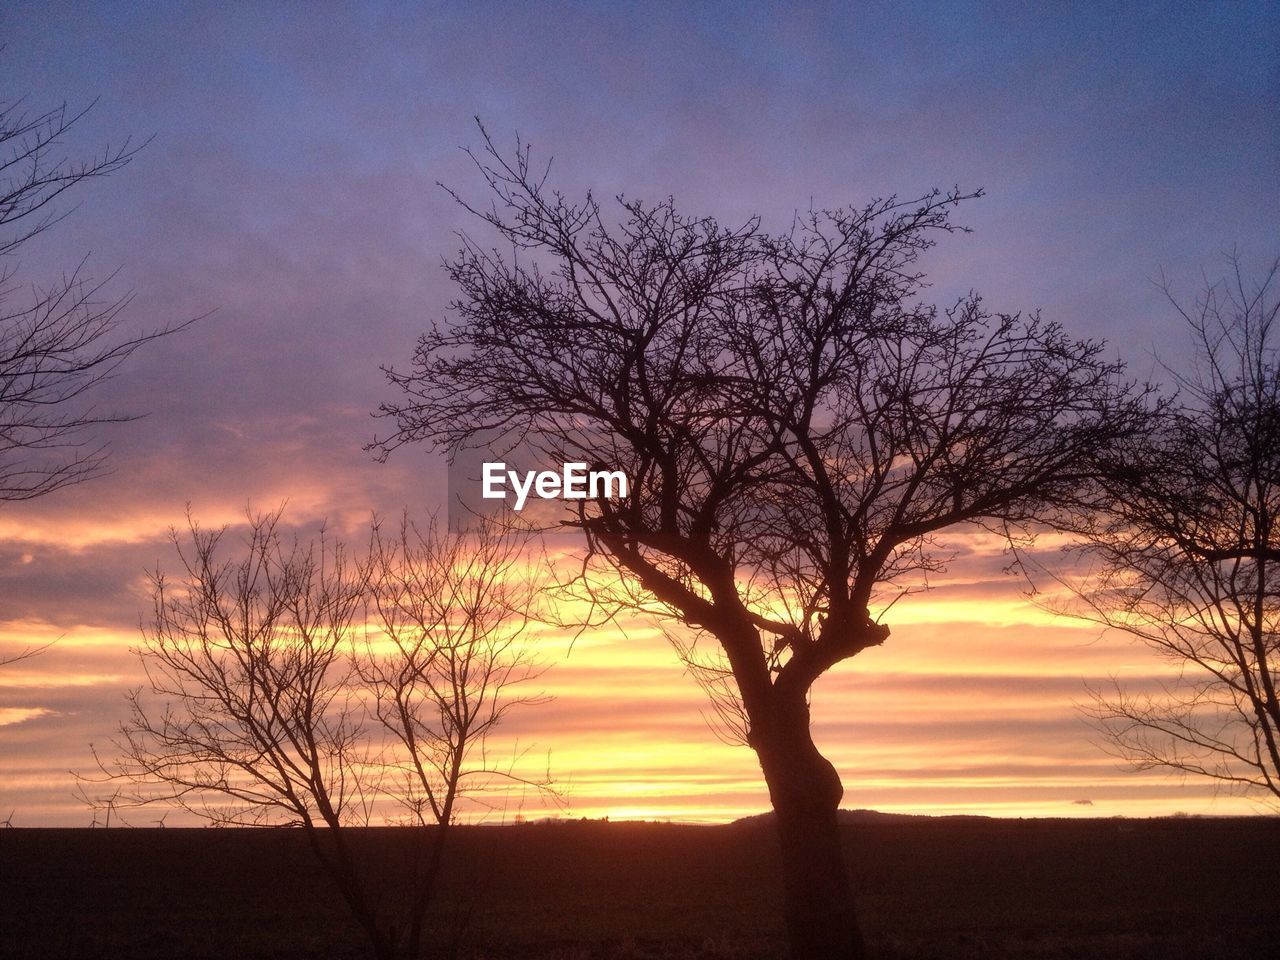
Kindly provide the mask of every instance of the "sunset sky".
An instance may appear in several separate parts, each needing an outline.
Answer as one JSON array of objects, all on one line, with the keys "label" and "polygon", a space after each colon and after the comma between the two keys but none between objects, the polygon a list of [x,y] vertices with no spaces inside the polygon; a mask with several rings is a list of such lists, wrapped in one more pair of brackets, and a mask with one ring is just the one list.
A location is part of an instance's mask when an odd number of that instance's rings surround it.
[{"label": "sunset sky", "polygon": [[[795,211],[952,187],[987,190],[957,214],[974,232],[945,239],[924,262],[939,304],[976,289],[996,311],[1037,310],[1079,336],[1105,338],[1139,378],[1186,364],[1185,331],[1153,281],[1163,272],[1185,297],[1237,246],[1250,269],[1280,254],[1280,13],[1274,3],[1054,5],[1031,15],[1024,4],[481,4],[133,5],[9,2],[0,13],[0,97],[37,109],[98,101],[66,148],[75,157],[123,140],[154,138],[126,170],[76,191],[77,210],[23,250],[17,281],[45,284],[82,261],[117,294],[134,291],[126,325],[136,331],[208,314],[190,329],[143,349],[95,398],[102,407],[148,415],[102,432],[114,449],[111,475],[33,502],[0,504],[0,655],[56,639],[44,655],[0,671],[0,816],[23,826],[88,824],[69,771],[87,769],[124,714],[123,694],[141,675],[129,651],[148,600],[146,572],[174,564],[167,532],[190,512],[206,526],[242,521],[245,508],[287,505],[290,521],[356,534],[371,512],[423,514],[442,503],[444,461],[426,449],[402,449],[381,465],[362,449],[380,426],[369,414],[392,395],[378,365],[406,364],[423,325],[445,316],[453,292],[441,267],[464,228],[488,239],[436,182],[480,198],[483,186],[460,147],[477,145],[476,115],[503,146],[523,137],[569,195],[675,197],[683,211],[785,230]],[[998,541],[966,536],[934,590],[894,607],[889,642],[840,666],[815,687],[816,740],[844,777],[846,808],[1034,816],[1253,812],[1257,807],[1206,782],[1131,772],[1103,751],[1075,706],[1112,675],[1144,688],[1171,669],[1139,646],[1047,612],[1027,598]],[[705,722],[706,704],[655,624],[637,620],[578,639],[548,633],[540,645],[550,703],[513,716],[506,734],[560,782],[570,815],[721,821],[768,807],[754,755],[718,741]],[[533,795],[504,815],[540,816],[547,803]]]}]

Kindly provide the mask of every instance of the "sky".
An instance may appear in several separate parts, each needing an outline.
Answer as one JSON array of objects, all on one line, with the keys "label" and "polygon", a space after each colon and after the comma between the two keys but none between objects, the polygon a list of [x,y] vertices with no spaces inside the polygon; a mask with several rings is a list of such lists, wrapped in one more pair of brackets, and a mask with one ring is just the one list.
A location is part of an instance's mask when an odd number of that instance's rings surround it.
[{"label": "sky", "polygon": [[[481,198],[484,188],[462,148],[479,144],[478,116],[501,146],[527,141],[565,193],[675,200],[684,211],[784,230],[795,212],[953,186],[986,191],[957,214],[973,233],[946,238],[923,262],[939,304],[976,289],[994,310],[1038,310],[1077,336],[1103,338],[1139,378],[1187,362],[1185,330],[1155,281],[1163,274],[1187,298],[1233,247],[1253,270],[1280,253],[1280,11],[1274,3],[1026,4],[115,4],[18,3],[0,9],[0,98],[38,108],[95,104],[66,145],[68,156],[89,155],[128,136],[148,144],[124,171],[79,189],[71,215],[22,250],[18,281],[47,284],[78,264],[133,298],[123,322],[129,331],[203,318],[137,354],[95,398],[102,407],[146,416],[100,433],[113,447],[111,475],[36,501],[0,504],[0,651],[57,640],[47,652],[0,673],[0,812],[18,825],[87,825],[71,772],[88,770],[124,715],[124,692],[141,680],[133,647],[149,597],[146,572],[174,565],[169,533],[190,511],[203,525],[242,523],[245,509],[287,505],[289,522],[354,533],[373,511],[421,515],[440,504],[444,461],[429,449],[403,449],[381,464],[363,449],[380,427],[370,413],[393,396],[379,365],[407,364],[418,332],[447,316],[453,292],[442,267],[464,231],[484,236],[438,184]],[[814,688],[815,737],[845,781],[844,806],[908,812],[1048,816],[1253,812],[1257,806],[1204,782],[1130,771],[1103,750],[1077,708],[1112,675],[1147,688],[1170,669],[1142,648],[1036,606],[995,542],[969,538],[936,588],[893,609],[891,641],[836,668]],[[768,800],[753,755],[713,736],[705,703],[654,623],[636,621],[578,639],[543,635],[544,689],[555,700],[511,716],[503,744],[551,768],[569,815],[720,821],[765,809]],[[542,815],[548,802],[528,795],[496,816]]]}]

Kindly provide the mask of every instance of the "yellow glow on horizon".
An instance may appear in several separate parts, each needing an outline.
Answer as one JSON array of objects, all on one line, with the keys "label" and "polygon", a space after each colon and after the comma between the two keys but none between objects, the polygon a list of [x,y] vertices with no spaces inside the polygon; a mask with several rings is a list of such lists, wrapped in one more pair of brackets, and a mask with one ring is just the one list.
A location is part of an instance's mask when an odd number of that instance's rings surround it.
[{"label": "yellow glow on horizon", "polygon": [[[902,599],[884,618],[893,631],[886,643],[836,667],[814,685],[814,741],[839,769],[845,784],[844,806],[913,813],[1025,816],[1087,816],[1256,811],[1250,800],[1216,794],[1212,784],[1129,773],[1091,743],[1074,705],[1087,697],[1082,678],[1120,674],[1169,678],[1174,668],[1128,640],[1047,611],[1022,595],[1022,583],[1013,577],[968,578],[961,558],[950,574],[934,578],[934,591]],[[543,626],[528,631],[529,648],[548,669],[526,692],[549,695],[551,703],[513,711],[490,745],[490,755],[518,757],[520,769],[533,775],[548,768],[565,795],[562,804],[515,786],[484,796],[498,808],[488,813],[473,805],[466,816],[494,823],[517,815],[721,822],[767,810],[768,798],[756,758],[748,748],[721,743],[709,727],[712,709],[658,624],[642,614],[627,613],[618,622],[578,634]],[[0,718],[9,748],[0,757],[1,804],[47,811],[51,822],[82,825],[79,812],[64,799],[73,786],[66,771],[90,763],[88,743],[106,744],[124,713],[123,692],[142,681],[138,660],[127,651],[141,641],[137,631],[97,624],[62,627],[38,620],[0,622],[0,656],[55,641],[42,655],[0,669]],[[170,519],[138,513],[87,524],[67,522],[22,530],[13,518],[0,515],[0,531],[34,552],[42,544],[86,551],[164,538]],[[243,521],[243,506],[195,513],[204,527]],[[974,533],[968,555],[989,561],[1003,547],[996,538]],[[301,522],[311,509],[294,497],[286,519]],[[560,611],[569,622],[586,611],[569,600]],[[137,606],[145,614],[147,599],[139,570]]]}]

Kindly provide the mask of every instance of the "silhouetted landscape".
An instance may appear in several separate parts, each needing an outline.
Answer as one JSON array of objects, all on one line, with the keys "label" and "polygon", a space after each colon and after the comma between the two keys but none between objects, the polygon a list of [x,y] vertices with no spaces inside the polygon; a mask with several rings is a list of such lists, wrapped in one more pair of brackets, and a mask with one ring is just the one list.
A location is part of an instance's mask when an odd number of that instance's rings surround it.
[{"label": "silhouetted landscape", "polygon": [[[870,946],[884,958],[1257,958],[1280,932],[1274,884],[1280,849],[1280,823],[1272,818],[1203,818],[1044,820],[906,817],[865,813],[846,817],[845,839]],[[441,956],[476,958],[761,960],[785,956],[775,838],[766,823],[748,821],[726,826],[568,821],[514,826],[459,828],[430,940]],[[359,957],[368,953],[362,937],[298,831],[181,829],[13,830],[0,832],[0,895],[8,908],[0,949],[2,957],[95,958],[250,958]],[[406,846],[397,827],[354,832],[363,856],[391,876]]]},{"label": "silhouetted landscape", "polygon": [[1280,22],[1273,4],[694,3],[52,4],[0,3],[0,960],[1255,960],[1280,953],[1280,192]]}]

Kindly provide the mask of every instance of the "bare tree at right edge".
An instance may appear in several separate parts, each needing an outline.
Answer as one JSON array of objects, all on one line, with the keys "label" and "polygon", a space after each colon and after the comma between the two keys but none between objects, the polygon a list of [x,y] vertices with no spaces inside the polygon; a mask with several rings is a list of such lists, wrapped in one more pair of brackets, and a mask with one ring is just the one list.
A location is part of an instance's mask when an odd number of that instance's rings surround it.
[{"label": "bare tree at right edge", "polygon": [[1117,467],[1110,511],[1095,516],[1088,542],[1101,579],[1078,590],[1087,618],[1133,635],[1178,667],[1179,677],[1153,693],[1137,693],[1118,683],[1111,692],[1097,692],[1089,710],[1118,754],[1142,769],[1163,768],[1209,777],[1273,803],[1280,801],[1280,700],[1277,696],[1277,663],[1280,659],[1280,327],[1274,287],[1280,263],[1275,261],[1259,282],[1249,282],[1234,255],[1227,278],[1206,284],[1193,304],[1183,305],[1169,295],[1193,334],[1198,356],[1192,374],[1177,377],[1179,397],[1158,430],[1127,448]]}]

